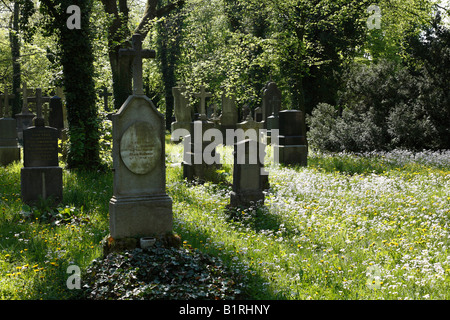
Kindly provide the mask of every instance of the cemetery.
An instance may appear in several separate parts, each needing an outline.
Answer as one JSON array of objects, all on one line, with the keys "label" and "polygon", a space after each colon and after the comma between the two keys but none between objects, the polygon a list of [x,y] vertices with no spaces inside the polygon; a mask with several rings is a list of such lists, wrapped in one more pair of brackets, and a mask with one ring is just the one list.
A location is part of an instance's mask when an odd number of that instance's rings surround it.
[{"label": "cemetery", "polygon": [[[429,1],[417,8],[414,0],[393,7],[386,1],[379,2],[383,19],[365,3],[346,2],[346,10],[330,2],[262,1],[259,6],[250,1],[142,1],[138,3],[84,0],[74,4],[64,0],[4,1],[0,4],[0,21],[11,21],[9,30],[0,29],[0,166],[0,300],[446,300],[450,298],[450,128],[449,69],[449,7]],[[184,313],[205,311],[185,304]],[[272,310],[261,303],[253,310]],[[312,8],[316,5],[322,9],[323,17]],[[403,10],[407,4],[416,9],[411,12]],[[298,11],[307,18],[298,21]],[[324,20],[324,25],[307,22]]]}]

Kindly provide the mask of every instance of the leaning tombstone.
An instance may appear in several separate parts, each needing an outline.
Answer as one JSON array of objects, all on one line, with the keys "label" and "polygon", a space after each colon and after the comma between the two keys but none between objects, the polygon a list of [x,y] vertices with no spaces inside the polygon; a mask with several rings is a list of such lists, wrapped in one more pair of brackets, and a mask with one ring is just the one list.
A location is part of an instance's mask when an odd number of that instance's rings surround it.
[{"label": "leaning tombstone", "polygon": [[173,219],[172,214],[172,199],[166,194],[165,179],[166,175],[165,166],[165,134],[164,117],[156,108],[150,99],[144,94],[142,80],[142,58],[155,58],[155,52],[151,50],[143,50],[140,34],[135,34],[132,38],[132,49],[121,49],[119,53],[121,57],[127,55],[133,58],[133,94],[126,100],[117,113],[112,116],[113,134],[113,156],[114,176],[113,195],[109,204],[109,225],[110,235],[114,241],[121,239],[122,243],[130,240],[133,244],[141,237],[160,237],[172,232]]},{"label": "leaning tombstone", "polygon": [[35,118],[33,127],[28,128],[23,131],[23,140],[24,166],[21,170],[21,193],[22,201],[27,204],[32,205],[36,204],[38,201],[50,199],[55,204],[61,202],[63,197],[62,168],[58,166],[58,132],[56,128],[46,127],[43,118]]},{"label": "leaning tombstone", "polygon": [[274,162],[287,165],[296,165],[307,166],[307,157],[308,151],[306,139],[302,130],[304,121],[303,114],[300,110],[284,110],[279,113],[280,127],[277,141],[273,148],[274,156]]}]

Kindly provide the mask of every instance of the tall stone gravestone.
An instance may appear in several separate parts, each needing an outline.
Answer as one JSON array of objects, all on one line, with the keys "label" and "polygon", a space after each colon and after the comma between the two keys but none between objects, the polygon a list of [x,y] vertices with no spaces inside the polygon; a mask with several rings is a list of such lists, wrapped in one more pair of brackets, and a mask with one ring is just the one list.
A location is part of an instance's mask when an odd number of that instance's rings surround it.
[{"label": "tall stone gravestone", "polygon": [[[187,91],[185,86],[183,83],[179,82],[177,86],[172,88],[172,92],[174,99],[174,105],[175,121],[171,125],[171,131],[173,132],[177,129],[185,129],[189,131],[191,126],[192,118],[192,110],[189,103],[189,99],[187,95]],[[180,140],[176,140],[177,142]]]},{"label": "tall stone gravestone", "polygon": [[61,201],[63,196],[62,177],[62,168],[58,166],[58,133],[57,129],[44,126],[44,118],[35,118],[33,127],[28,128],[23,131],[23,140],[24,166],[21,170],[21,193],[23,202],[31,205],[42,199],[46,199],[50,197],[57,203]]},{"label": "tall stone gravestone", "polygon": [[224,92],[222,95],[222,114],[220,122],[222,129],[222,130],[231,129],[235,129],[238,122],[238,109],[237,109],[234,96],[230,94],[228,94]]},{"label": "tall stone gravestone", "polygon": [[140,35],[133,35],[132,41],[133,49],[121,49],[120,56],[128,55],[133,57],[133,95],[129,96],[117,113],[112,116],[113,132],[113,155],[114,179],[113,196],[110,201],[109,207],[110,223],[110,234],[114,239],[135,238],[149,236],[161,236],[172,231],[172,199],[166,194],[165,185],[165,129],[163,116],[156,108],[152,102],[143,92],[142,79],[142,58],[155,58],[155,52],[151,50],[142,50]]},{"label": "tall stone gravestone", "polygon": [[263,119],[266,130],[267,128],[268,144],[271,139],[271,129],[279,129],[279,113],[281,106],[282,95],[276,84],[273,82],[269,82],[266,87],[263,93]]},{"label": "tall stone gravestone", "polygon": [[307,157],[308,151],[306,139],[302,131],[304,120],[302,111],[296,110],[284,110],[279,113],[280,125],[278,139],[278,144],[273,146],[274,158],[274,162],[289,165],[296,165],[307,166]]}]

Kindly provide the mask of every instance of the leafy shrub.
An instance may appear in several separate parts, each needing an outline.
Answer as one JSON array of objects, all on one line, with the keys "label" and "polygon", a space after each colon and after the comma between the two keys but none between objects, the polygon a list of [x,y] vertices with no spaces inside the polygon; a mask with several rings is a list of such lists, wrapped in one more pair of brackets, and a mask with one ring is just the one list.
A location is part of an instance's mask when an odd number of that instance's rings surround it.
[{"label": "leafy shrub", "polygon": [[441,25],[438,17],[420,36],[408,37],[405,42],[407,58],[400,62],[381,59],[368,65],[355,63],[348,68],[342,76],[342,88],[339,94],[339,103],[343,110],[339,117],[335,108],[320,103],[312,113],[308,121],[310,128],[308,138],[311,146],[322,151],[360,151],[391,150],[397,148],[405,148],[413,150],[432,149],[450,149],[450,98],[448,94],[450,86],[450,29]]},{"label": "leafy shrub", "polygon": [[88,299],[124,299],[128,300],[145,299],[233,299],[240,295],[240,284],[241,276],[226,269],[219,258],[209,256],[199,251],[188,248],[168,248],[159,245],[145,250],[139,248],[121,253],[111,253],[103,260],[94,260],[82,278],[85,282],[83,288]]}]

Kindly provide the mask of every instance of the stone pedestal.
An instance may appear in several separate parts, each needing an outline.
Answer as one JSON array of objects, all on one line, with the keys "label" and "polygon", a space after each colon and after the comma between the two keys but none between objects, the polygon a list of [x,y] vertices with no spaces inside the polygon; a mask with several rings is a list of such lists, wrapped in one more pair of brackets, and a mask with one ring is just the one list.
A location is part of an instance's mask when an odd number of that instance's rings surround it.
[{"label": "stone pedestal", "polygon": [[110,233],[113,238],[117,239],[131,237],[137,238],[152,235],[162,235],[172,231],[172,199],[167,195],[163,195],[124,197],[116,197],[114,195],[110,201],[109,209],[110,219]]},{"label": "stone pedestal", "polygon": [[41,199],[46,199],[50,197],[57,203],[61,201],[63,197],[62,178],[62,167],[23,167],[21,170],[21,195],[23,203],[32,204],[36,204]]}]

